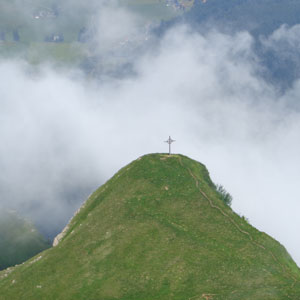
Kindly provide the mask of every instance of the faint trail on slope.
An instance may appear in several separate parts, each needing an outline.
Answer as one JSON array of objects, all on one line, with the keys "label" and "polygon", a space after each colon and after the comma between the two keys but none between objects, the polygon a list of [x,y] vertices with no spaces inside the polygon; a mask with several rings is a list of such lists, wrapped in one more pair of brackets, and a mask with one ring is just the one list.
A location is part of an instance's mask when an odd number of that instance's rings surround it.
[{"label": "faint trail on slope", "polygon": [[239,231],[244,234],[247,235],[250,240],[251,243],[262,249],[270,254],[273,259],[282,269],[287,275],[289,277],[293,279],[294,281],[292,285],[293,288],[295,284],[295,283],[300,281],[293,275],[292,275],[286,267],[282,265],[276,257],[271,250],[267,249],[262,245],[254,240],[250,233],[241,229],[237,223],[226,213],[219,207],[213,203],[211,199],[207,196],[205,192],[203,192],[199,185],[199,182],[197,178],[193,173],[188,167],[183,165],[181,157],[179,156],[178,158],[179,162],[182,167],[187,169],[192,178],[194,179],[196,187],[202,195],[208,202],[212,208],[216,209],[223,215],[230,220],[230,221],[238,230]]}]

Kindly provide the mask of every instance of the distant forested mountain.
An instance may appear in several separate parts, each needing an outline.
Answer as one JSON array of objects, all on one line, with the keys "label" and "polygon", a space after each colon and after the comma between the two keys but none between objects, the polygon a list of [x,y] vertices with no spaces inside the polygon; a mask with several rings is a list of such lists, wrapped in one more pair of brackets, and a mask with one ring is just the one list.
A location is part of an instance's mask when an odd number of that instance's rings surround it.
[{"label": "distant forested mountain", "polygon": [[217,30],[231,35],[237,32],[246,31],[252,35],[254,42],[253,49],[259,60],[263,70],[263,77],[279,88],[283,90],[293,85],[294,81],[300,78],[300,26],[296,26],[300,23],[300,1],[296,0],[288,0],[284,1],[278,0],[228,0],[224,1],[220,0],[197,0],[194,4],[193,8],[177,18],[168,22],[163,22],[157,31],[161,35],[174,25],[179,23],[190,24],[192,28],[205,34],[211,30]]},{"label": "distant forested mountain", "polygon": [[0,215],[0,270],[21,263],[49,247],[50,245],[37,230],[32,223],[20,217],[13,211],[1,210]]},{"label": "distant forested mountain", "polygon": [[202,24],[208,21],[212,21],[216,24],[226,24],[238,30],[248,30],[255,35],[264,34],[269,34],[281,25],[283,24],[294,25],[300,23],[300,1],[294,0],[287,0],[283,1],[279,0],[228,0],[224,1],[220,0],[206,0],[208,1],[197,0],[192,10],[185,14],[184,19],[186,21]]}]

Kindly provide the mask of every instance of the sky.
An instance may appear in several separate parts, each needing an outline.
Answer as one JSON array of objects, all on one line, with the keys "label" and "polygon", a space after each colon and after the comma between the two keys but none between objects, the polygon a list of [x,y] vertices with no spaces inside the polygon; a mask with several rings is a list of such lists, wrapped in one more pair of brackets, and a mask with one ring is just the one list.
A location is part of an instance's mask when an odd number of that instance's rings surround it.
[{"label": "sky", "polygon": [[[134,57],[130,56],[131,72],[120,77],[107,74],[105,80],[87,78],[80,69],[57,69],[48,63],[40,66],[38,71],[20,59],[0,59],[0,199],[2,206],[16,209],[34,220],[47,235],[59,232],[87,196],[107,180],[122,167],[142,155],[155,152],[168,152],[168,145],[164,142],[170,134],[176,141],[172,146],[174,152],[186,155],[205,164],[214,182],[223,185],[233,197],[232,208],[238,213],[248,218],[252,225],[274,237],[285,246],[296,262],[300,265],[300,242],[298,238],[300,199],[299,181],[300,145],[299,139],[300,125],[299,110],[300,80],[296,77],[284,91],[263,76],[266,67],[262,62],[255,49],[256,42],[249,32],[223,33],[213,28],[202,32],[194,30],[184,23],[171,28],[159,39],[152,37],[148,45]],[[90,25],[97,29],[94,42],[95,50],[104,55],[110,55],[108,49],[118,40],[128,36],[140,34],[140,19],[132,13],[115,7],[103,8]],[[300,46],[300,24],[292,27],[282,26],[269,36],[259,39],[264,51],[273,51],[280,62],[287,56],[296,62]],[[109,18],[120,20],[112,25],[109,36],[102,31]]]}]

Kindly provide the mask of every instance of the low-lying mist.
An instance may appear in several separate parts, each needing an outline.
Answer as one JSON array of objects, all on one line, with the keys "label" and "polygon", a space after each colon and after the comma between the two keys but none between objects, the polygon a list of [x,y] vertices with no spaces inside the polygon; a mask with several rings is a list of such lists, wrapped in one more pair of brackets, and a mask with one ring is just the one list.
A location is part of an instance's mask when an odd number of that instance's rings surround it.
[{"label": "low-lying mist", "polygon": [[[256,52],[254,38],[247,32],[228,34],[212,29],[204,33],[198,32],[185,25],[177,25],[166,32],[160,39],[156,38],[134,58],[130,57],[131,72],[120,77],[107,75],[104,80],[92,79],[79,70],[59,71],[49,65],[39,66],[39,70],[32,71],[32,66],[21,60],[0,61],[0,196],[2,205],[14,209],[31,218],[47,236],[53,237],[68,221],[75,211],[93,190],[102,184],[120,168],[143,154],[154,152],[167,152],[167,144],[162,142],[170,135],[177,141],[173,145],[174,152],[183,154],[200,161],[207,166],[215,183],[221,183],[233,196],[233,209],[250,220],[251,224],[271,235],[283,243],[296,261],[300,263],[298,230],[300,223],[297,212],[300,207],[300,192],[297,186],[299,177],[298,173],[300,144],[299,139],[300,126],[299,109],[300,81],[296,77],[284,91],[270,80],[265,79],[266,67]],[[292,55],[299,50],[300,31],[299,27],[281,28],[272,35],[261,40],[263,48],[276,50],[276,55],[283,60],[287,47]],[[123,37],[121,29],[135,33],[136,21],[122,12],[122,23],[112,31]],[[113,11],[109,10],[109,17],[113,18]]]}]

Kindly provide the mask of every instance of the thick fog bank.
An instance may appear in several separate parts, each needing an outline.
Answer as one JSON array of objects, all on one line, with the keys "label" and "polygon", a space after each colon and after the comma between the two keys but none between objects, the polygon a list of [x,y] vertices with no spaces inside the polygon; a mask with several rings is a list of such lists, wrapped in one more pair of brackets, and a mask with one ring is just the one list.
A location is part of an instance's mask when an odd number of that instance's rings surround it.
[{"label": "thick fog bank", "polygon": [[[214,181],[222,184],[234,196],[233,209],[250,219],[253,225],[273,236],[285,245],[296,261],[300,264],[298,230],[300,223],[297,213],[300,206],[300,192],[297,186],[299,179],[298,173],[300,144],[299,140],[300,124],[299,111],[300,81],[295,79],[284,92],[263,78],[265,68],[255,51],[255,42],[250,33],[224,34],[214,30],[200,34],[185,26],[178,26],[170,30],[134,60],[131,74],[120,79],[107,77],[105,81],[97,82],[86,78],[75,70],[65,73],[44,65],[38,73],[29,71],[31,67],[20,61],[1,61],[0,66],[0,192],[1,204],[13,208],[32,218],[51,237],[61,229],[91,191],[103,183],[120,168],[144,153],[167,152],[167,144],[162,142],[170,135],[177,141],[173,145],[174,152],[182,153],[200,161],[208,167]],[[266,49],[273,49],[284,60],[287,47],[293,56],[298,54],[300,31],[298,27],[288,28],[284,26],[263,41]],[[126,30],[136,25],[133,21]]]}]

